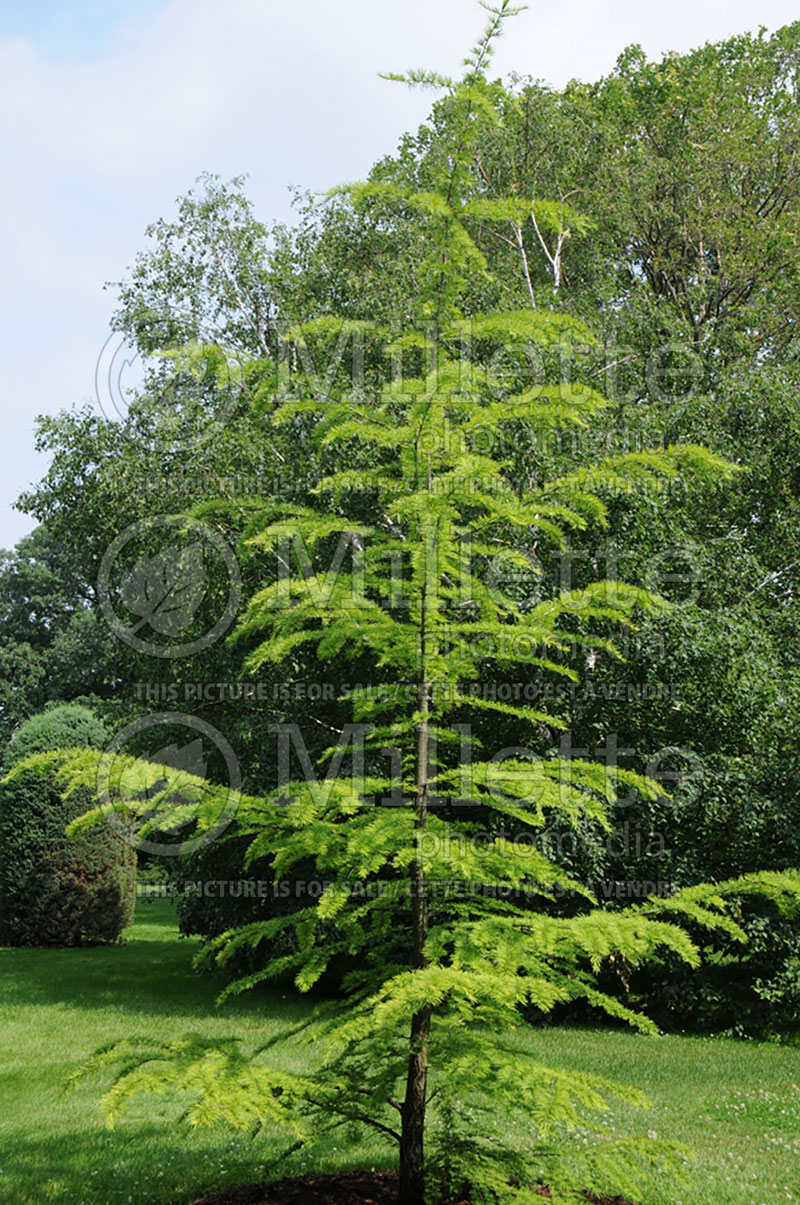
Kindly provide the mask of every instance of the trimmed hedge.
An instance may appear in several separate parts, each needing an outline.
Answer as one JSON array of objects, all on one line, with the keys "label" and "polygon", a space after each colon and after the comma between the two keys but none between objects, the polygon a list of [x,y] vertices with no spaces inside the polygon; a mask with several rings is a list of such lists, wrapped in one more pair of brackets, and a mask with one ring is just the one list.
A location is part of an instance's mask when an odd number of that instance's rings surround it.
[{"label": "trimmed hedge", "polygon": [[4,768],[12,773],[0,782],[0,944],[19,946],[74,945],[95,941],[114,941],[131,921],[135,902],[136,852],[104,824],[70,841],[65,832],[67,824],[96,804],[88,790],[78,791],[65,798],[55,778],[60,758],[48,755],[57,748],[102,747],[107,737],[103,724],[87,707],[67,703],[32,717],[21,726],[5,753]]},{"label": "trimmed hedge", "polygon": [[115,940],[132,919],[135,896],[136,859],[134,850],[104,824],[88,831],[72,841],[65,834],[66,824],[95,805],[89,790],[78,790],[66,800],[55,781],[56,759],[41,753],[0,782],[0,944],[18,946],[77,945],[89,942]]}]

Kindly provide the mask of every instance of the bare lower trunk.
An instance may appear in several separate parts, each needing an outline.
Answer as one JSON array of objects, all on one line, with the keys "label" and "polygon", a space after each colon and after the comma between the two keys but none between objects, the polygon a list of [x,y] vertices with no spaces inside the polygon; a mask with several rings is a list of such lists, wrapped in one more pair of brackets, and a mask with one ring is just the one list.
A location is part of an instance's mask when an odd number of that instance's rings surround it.
[{"label": "bare lower trunk", "polygon": [[431,1011],[427,1006],[414,1015],[412,1022],[412,1053],[409,1060],[406,1091],[402,1112],[402,1132],[400,1148],[400,1174],[398,1199],[399,1205],[425,1205],[424,1133],[427,1078],[428,1040],[429,1036]]},{"label": "bare lower trunk", "polygon": [[[428,1064],[428,1048],[432,1009],[427,1005],[413,1015],[410,1036],[410,1050],[405,1094],[401,1115],[400,1172],[398,1205],[425,1205],[424,1139]],[[428,802],[428,768],[430,749],[429,717],[430,711],[430,686],[426,678],[426,592],[423,588],[421,635],[421,678],[418,695],[420,719],[417,731],[416,768],[416,786],[417,792],[415,825],[417,853],[410,872],[413,949],[413,964],[416,969],[422,969],[427,963],[424,948],[428,930],[427,894],[424,870],[419,853],[419,842],[426,825]]]}]

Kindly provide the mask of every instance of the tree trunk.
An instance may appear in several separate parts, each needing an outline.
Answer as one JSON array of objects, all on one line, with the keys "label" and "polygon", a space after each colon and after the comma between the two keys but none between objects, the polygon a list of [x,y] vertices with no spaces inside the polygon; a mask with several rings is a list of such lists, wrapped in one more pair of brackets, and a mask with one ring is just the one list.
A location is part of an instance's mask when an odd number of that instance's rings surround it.
[{"label": "tree trunk", "polygon": [[[426,1005],[413,1016],[410,1035],[410,1051],[406,1087],[401,1116],[400,1167],[398,1205],[425,1205],[424,1137],[431,1007]],[[415,828],[417,843],[417,855],[410,869],[410,880],[414,967],[419,970],[427,964],[424,947],[428,929],[428,913],[425,874],[419,854],[419,841],[426,825],[428,802],[428,769],[430,750],[429,716],[430,712],[430,685],[427,679],[427,584],[422,588],[420,636],[420,678],[418,694],[420,720],[417,729],[416,768],[416,805]]]},{"label": "tree trunk", "polygon": [[427,1078],[428,1041],[430,1029],[431,1008],[427,1006],[414,1015],[411,1029],[412,1051],[409,1060],[406,1090],[402,1111],[402,1128],[400,1148],[400,1174],[398,1199],[399,1205],[425,1205],[424,1131]]}]

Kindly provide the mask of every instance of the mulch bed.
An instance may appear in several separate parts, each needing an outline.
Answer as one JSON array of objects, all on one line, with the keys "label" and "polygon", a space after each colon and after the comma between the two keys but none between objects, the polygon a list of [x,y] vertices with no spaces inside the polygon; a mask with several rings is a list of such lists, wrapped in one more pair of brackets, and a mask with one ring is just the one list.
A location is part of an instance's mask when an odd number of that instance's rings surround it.
[{"label": "mulch bed", "polygon": [[[333,1174],[308,1175],[266,1183],[241,1186],[196,1199],[190,1205],[397,1205],[397,1172],[364,1171]],[[620,1196],[600,1198],[588,1193],[586,1200],[594,1205],[634,1205]],[[543,1184],[539,1190],[544,1199],[551,1194]],[[470,1205],[467,1198],[458,1205]]]}]

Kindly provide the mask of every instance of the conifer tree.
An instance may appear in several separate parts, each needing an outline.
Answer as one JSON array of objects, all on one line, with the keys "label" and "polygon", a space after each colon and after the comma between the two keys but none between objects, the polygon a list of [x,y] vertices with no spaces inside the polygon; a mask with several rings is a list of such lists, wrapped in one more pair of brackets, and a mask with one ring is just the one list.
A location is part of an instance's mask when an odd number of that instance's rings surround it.
[{"label": "conifer tree", "polygon": [[[370,378],[336,382],[324,398],[290,375],[274,397],[271,422],[311,424],[317,445],[338,466],[319,483],[312,504],[270,510],[256,504],[249,540],[261,550],[306,549],[304,573],[280,573],[251,599],[237,636],[259,639],[246,668],[284,662],[300,645],[314,645],[322,659],[347,653],[371,660],[383,688],[352,692],[353,730],[362,747],[350,773],[342,774],[342,742],[329,752],[330,778],[285,781],[269,799],[242,799],[236,832],[250,834],[249,860],[271,856],[276,880],[311,862],[326,885],[319,899],[294,913],[253,923],[215,939],[204,956],[223,962],[292,928],[295,948],[225,990],[238,991],[290,970],[306,991],[343,955],[351,961],[340,998],[312,1031],[324,1040],[318,1073],[298,1077],[273,1069],[266,1049],[249,1058],[233,1043],[125,1044],[99,1054],[91,1066],[116,1065],[120,1072],[105,1102],[113,1115],[137,1091],[189,1090],[189,1119],[284,1129],[292,1142],[302,1142],[328,1125],[370,1126],[399,1145],[400,1205],[454,1199],[467,1182],[474,1201],[538,1202],[537,1181],[549,1183],[554,1203],[579,1202],[581,1191],[641,1193],[644,1173],[675,1153],[659,1139],[622,1140],[595,1124],[592,1144],[573,1148],[564,1140],[613,1097],[642,1104],[641,1094],[591,1075],[564,1071],[521,1056],[513,1036],[526,1008],[543,1012],[580,999],[649,1033],[655,1026],[596,987],[595,973],[612,953],[636,962],[666,948],[695,965],[699,953],[680,923],[685,918],[738,935],[723,903],[731,885],[695,888],[619,912],[604,910],[539,849],[492,833],[487,814],[534,831],[549,820],[609,827],[607,810],[619,788],[655,798],[656,784],[630,771],[582,759],[514,754],[498,759],[463,735],[472,715],[492,712],[544,750],[564,721],[546,711],[482,696],[474,688],[488,664],[574,680],[568,651],[582,645],[614,657],[613,628],[666,604],[635,585],[606,580],[530,602],[499,594],[489,573],[498,558],[526,570],[536,541],[562,547],[573,530],[603,529],[609,493],[641,489],[683,473],[704,482],[722,479],[731,467],[698,446],[614,456],[551,481],[525,487],[509,479],[500,452],[522,424],[540,434],[590,425],[606,402],[581,380],[524,380],[525,351],[587,344],[592,336],[577,320],[539,305],[518,311],[465,315],[460,309],[467,279],[488,269],[466,226],[471,215],[493,216],[474,194],[470,150],[483,124],[500,120],[486,69],[510,1],[501,0],[458,82],[414,72],[406,82],[444,87],[459,120],[431,187],[421,192],[376,182],[351,188],[353,205],[369,204],[374,196],[425,216],[428,248],[420,275],[419,308],[402,331],[361,331],[391,368]],[[213,826],[218,788],[141,763],[117,759],[117,808],[147,811],[160,826],[193,814],[200,829]],[[53,754],[67,782],[86,782],[98,771],[96,754]],[[348,325],[325,319],[290,332],[296,348],[348,333]],[[764,876],[748,885],[782,900],[798,888],[793,877]],[[556,889],[585,897],[586,908],[561,916],[546,905]],[[351,572],[332,573],[324,562],[343,535],[351,551]],[[489,366],[500,349],[511,366],[501,393]],[[73,827],[77,830],[103,818],[103,806]]]}]

